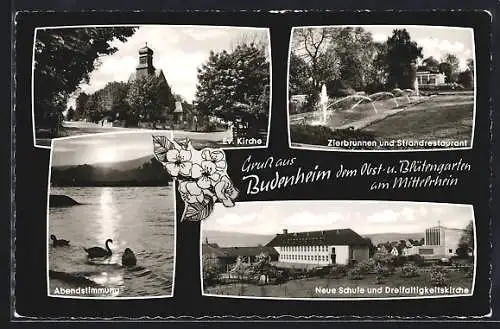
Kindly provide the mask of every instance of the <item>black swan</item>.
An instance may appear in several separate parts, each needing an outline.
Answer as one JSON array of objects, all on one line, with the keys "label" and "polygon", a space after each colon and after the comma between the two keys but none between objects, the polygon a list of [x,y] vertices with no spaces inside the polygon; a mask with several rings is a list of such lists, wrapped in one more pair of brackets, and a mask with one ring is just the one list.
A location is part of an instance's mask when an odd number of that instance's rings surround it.
[{"label": "black swan", "polygon": [[70,241],[62,239],[57,239],[55,235],[51,235],[50,237],[53,242],[53,247],[69,246],[69,243]]},{"label": "black swan", "polygon": [[112,255],[112,252],[108,245],[109,243],[113,243],[113,239],[107,239],[105,243],[105,245],[106,249],[100,247],[84,248],[84,250],[88,253],[88,257],[90,258],[94,258],[109,257]]},{"label": "black swan", "polygon": [[122,256],[122,266],[135,266],[137,262],[136,257],[132,250],[130,248],[126,248]]}]

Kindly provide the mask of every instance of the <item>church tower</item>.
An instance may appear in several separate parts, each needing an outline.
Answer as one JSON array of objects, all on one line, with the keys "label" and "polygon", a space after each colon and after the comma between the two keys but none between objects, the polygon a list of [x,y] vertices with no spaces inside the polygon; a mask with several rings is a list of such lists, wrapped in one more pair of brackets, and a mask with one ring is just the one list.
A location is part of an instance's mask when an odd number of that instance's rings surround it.
[{"label": "church tower", "polygon": [[148,47],[146,42],[146,45],[143,47],[139,49],[139,63],[137,67],[136,68],[136,79],[140,79],[144,78],[149,75],[155,74],[155,69],[153,65],[153,50]]}]

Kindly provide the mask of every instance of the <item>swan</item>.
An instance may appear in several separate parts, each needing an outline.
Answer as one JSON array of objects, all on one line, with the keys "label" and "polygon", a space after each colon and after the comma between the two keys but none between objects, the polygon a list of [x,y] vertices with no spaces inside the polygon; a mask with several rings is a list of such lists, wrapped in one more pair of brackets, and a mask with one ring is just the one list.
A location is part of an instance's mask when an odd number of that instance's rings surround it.
[{"label": "swan", "polygon": [[105,243],[105,245],[106,249],[99,247],[84,248],[84,249],[87,253],[89,258],[94,258],[109,257],[113,254],[108,244],[110,243],[114,243],[112,239],[107,239]]},{"label": "swan", "polygon": [[53,242],[53,247],[68,246],[70,241],[62,239],[57,239],[55,235],[52,234],[50,237]]},{"label": "swan", "polygon": [[135,266],[137,261],[136,258],[135,254],[133,252],[130,248],[126,248],[122,256],[122,265],[125,266]]}]

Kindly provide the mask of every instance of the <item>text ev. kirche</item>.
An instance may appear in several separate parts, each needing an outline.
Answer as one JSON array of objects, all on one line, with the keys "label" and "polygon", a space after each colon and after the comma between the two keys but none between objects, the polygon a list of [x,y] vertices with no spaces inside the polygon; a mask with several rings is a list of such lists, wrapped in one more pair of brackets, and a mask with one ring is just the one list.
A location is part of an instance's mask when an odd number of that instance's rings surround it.
[{"label": "text ev. kirche", "polygon": [[[242,180],[247,183],[246,194],[253,195],[303,184],[307,184],[334,179],[348,179],[360,176],[369,178],[367,187],[371,190],[419,188],[442,187],[450,187],[458,185],[459,181],[457,174],[471,171],[471,164],[460,158],[455,161],[444,161],[432,162],[425,160],[409,160],[403,159],[391,164],[372,162],[363,162],[359,166],[348,168],[341,163],[337,164],[335,169],[321,168],[319,164],[314,164],[307,168],[297,165],[297,158],[280,158],[271,156],[262,161],[254,160],[250,154],[243,163],[241,168],[244,175]],[[293,167],[297,167],[293,174],[280,174],[280,169],[288,168],[287,172]]]}]

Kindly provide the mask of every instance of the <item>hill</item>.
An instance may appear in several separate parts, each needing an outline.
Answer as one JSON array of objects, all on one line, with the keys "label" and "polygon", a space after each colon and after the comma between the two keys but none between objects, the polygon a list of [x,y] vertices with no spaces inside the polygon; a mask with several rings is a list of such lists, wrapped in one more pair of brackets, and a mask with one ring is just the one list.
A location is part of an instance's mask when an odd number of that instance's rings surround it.
[{"label": "hill", "polygon": [[[269,234],[265,235],[234,232],[216,231],[204,230],[202,237],[203,241],[208,238],[209,243],[216,243],[222,247],[237,247],[265,245],[275,237],[275,235]],[[381,243],[411,239],[415,240],[419,240],[424,237],[424,233],[407,233],[387,232],[389,233],[367,234],[362,236],[371,239],[374,245]]]},{"label": "hill", "polygon": [[217,243],[221,247],[240,247],[251,246],[266,245],[270,241],[271,241],[274,235],[265,235],[242,233],[234,232],[212,231],[203,231],[202,237],[204,242],[206,237],[210,243]]},{"label": "hill", "polygon": [[121,162],[75,165],[77,166],[56,166],[52,167],[51,178],[51,184],[54,186],[165,186],[171,181],[171,177],[159,162],[153,157],[149,156]]},{"label": "hill", "polygon": [[380,243],[382,243],[396,241],[412,239],[415,240],[419,240],[424,237],[424,233],[401,233],[393,232],[391,233],[385,233],[371,234],[363,235],[363,237],[371,239],[373,244],[376,245]]}]

